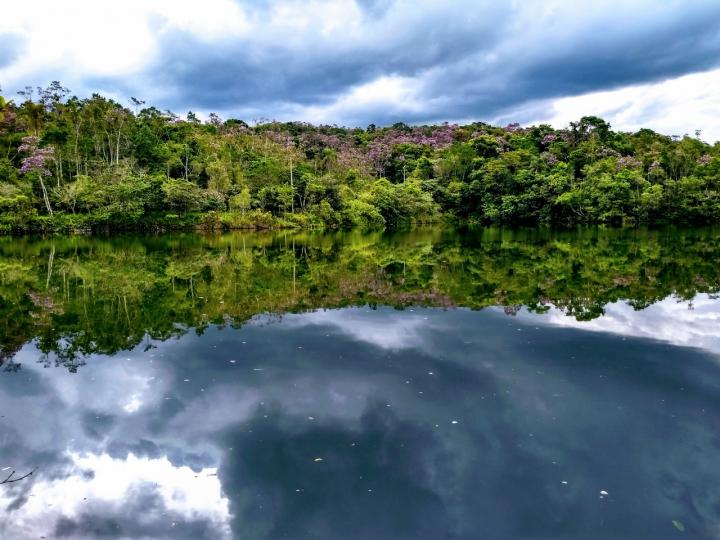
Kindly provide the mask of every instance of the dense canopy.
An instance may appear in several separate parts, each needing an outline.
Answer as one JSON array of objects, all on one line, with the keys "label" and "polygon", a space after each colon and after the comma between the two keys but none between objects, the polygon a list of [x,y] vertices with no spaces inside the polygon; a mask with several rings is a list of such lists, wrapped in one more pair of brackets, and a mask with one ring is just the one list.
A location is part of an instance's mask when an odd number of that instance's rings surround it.
[{"label": "dense canopy", "polygon": [[576,224],[713,223],[720,217],[720,145],[703,143],[699,133],[671,138],[645,128],[635,133],[613,132],[609,124],[598,117],[584,117],[559,130],[547,125],[495,127],[487,124],[412,126],[401,123],[386,127],[349,128],[263,121],[250,125],[239,119],[224,120],[213,114],[204,122],[190,111],[183,119],[169,111],[161,111],[134,98],[128,107],[97,94],[80,100],[56,81],[46,88],[26,89],[17,101],[0,98],[0,228],[1,232],[195,228],[219,229],[284,227],[379,228],[445,220],[485,223],[572,225]]}]

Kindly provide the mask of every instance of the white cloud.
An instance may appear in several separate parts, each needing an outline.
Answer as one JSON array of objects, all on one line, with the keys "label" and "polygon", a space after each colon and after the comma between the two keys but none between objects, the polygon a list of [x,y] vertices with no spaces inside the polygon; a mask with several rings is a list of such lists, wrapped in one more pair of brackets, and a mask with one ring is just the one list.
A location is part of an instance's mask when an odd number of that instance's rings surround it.
[{"label": "white cloud", "polygon": [[310,122],[331,124],[336,123],[338,118],[349,119],[351,125],[356,124],[370,112],[380,109],[392,109],[398,114],[414,115],[422,112],[428,104],[418,96],[419,82],[416,78],[396,76],[382,76],[372,81],[352,88],[347,92],[339,96],[331,103],[327,105],[313,105],[305,107],[300,107],[292,111],[293,118],[303,118]]},{"label": "white cloud", "polygon": [[[7,87],[22,86],[35,80],[35,74],[41,72],[72,87],[83,87],[85,78],[132,76],[151,66],[156,59],[158,39],[164,34],[176,30],[186,31],[199,38],[213,41],[230,36],[236,37],[250,30],[250,24],[238,4],[232,0],[204,0],[201,4],[190,0],[130,0],[120,3],[98,2],[94,0],[73,0],[66,2],[45,1],[39,0],[30,9],[29,4],[15,3],[4,7],[0,24],[0,34],[7,33],[21,36],[23,40],[22,53],[18,59],[0,71],[0,81]],[[44,85],[50,80],[37,82]]]},{"label": "white cloud", "polygon": [[[13,519],[2,531],[6,538],[39,538],[52,533],[52,529],[60,517],[71,520],[92,511],[93,507],[101,506],[104,512],[135,521],[137,527],[167,525],[168,537],[172,537],[173,518],[187,521],[204,520],[211,524],[217,539],[231,538],[229,501],[223,494],[216,468],[205,468],[196,473],[187,466],[176,467],[165,457],[154,459],[137,457],[130,453],[126,459],[115,459],[106,454],[89,454],[69,453],[70,475],[63,478],[45,478],[34,481],[27,494],[27,502],[12,512]],[[132,503],[133,490],[146,483],[153,483],[162,507],[146,508],[141,514],[127,515],[127,506]],[[4,489],[0,494],[0,503],[5,509],[12,501],[13,493]],[[160,510],[167,511],[168,515],[159,514]]]},{"label": "white cloud", "polygon": [[41,2],[32,6],[28,4],[16,3],[3,7],[3,15],[0,21],[0,33],[7,32],[21,35],[25,41],[23,52],[16,62],[0,71],[0,79],[18,84],[38,70],[50,70],[56,72],[59,79],[66,80],[91,74],[95,76],[129,74],[151,61],[155,40],[149,27],[146,13],[133,9],[133,4],[97,2],[88,0],[71,2]]},{"label": "white cloud", "polygon": [[720,353],[720,335],[718,329],[720,322],[720,313],[717,300],[706,294],[698,294],[691,302],[683,301],[673,297],[666,298],[638,311],[624,301],[615,302],[607,305],[603,316],[590,321],[579,321],[555,308],[546,314],[538,315],[522,312],[521,317],[532,318],[534,323],[576,328],[589,331],[607,332],[622,335],[660,340],[679,346],[698,347],[714,353]]},{"label": "white cloud", "polygon": [[311,325],[329,326],[356,340],[371,344],[384,349],[404,349],[420,347],[425,342],[424,335],[433,325],[424,315],[412,313],[412,309],[400,312],[397,316],[377,317],[371,312],[361,309],[349,309],[345,310],[327,310],[317,311],[300,315],[289,315],[284,318],[284,327],[290,329]]},{"label": "white cloud", "polygon": [[652,84],[636,85],[609,91],[588,93],[579,96],[562,98],[551,102],[549,109],[544,115],[539,115],[526,124],[547,123],[557,127],[563,127],[583,116],[590,115],[600,116],[610,122],[614,129],[625,131],[634,131],[646,127],[667,135],[693,135],[696,129],[702,130],[702,139],[712,143],[720,139],[720,69],[675,78]]}]

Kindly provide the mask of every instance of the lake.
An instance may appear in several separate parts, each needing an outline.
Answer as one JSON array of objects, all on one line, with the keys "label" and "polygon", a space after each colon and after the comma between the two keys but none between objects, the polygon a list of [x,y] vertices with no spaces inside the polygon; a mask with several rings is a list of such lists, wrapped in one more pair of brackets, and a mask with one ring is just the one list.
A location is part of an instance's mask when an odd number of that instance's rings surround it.
[{"label": "lake", "polygon": [[393,233],[187,235],[0,239],[0,476],[1,538],[254,539],[715,539],[720,537],[720,234],[720,230],[458,230],[435,228]]}]

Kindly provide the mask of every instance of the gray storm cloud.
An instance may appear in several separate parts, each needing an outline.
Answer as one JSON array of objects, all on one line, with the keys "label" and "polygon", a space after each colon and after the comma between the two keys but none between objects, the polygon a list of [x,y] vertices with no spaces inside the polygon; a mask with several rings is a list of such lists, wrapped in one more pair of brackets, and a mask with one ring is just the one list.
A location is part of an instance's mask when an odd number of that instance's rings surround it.
[{"label": "gray storm cloud", "polygon": [[[341,6],[339,2],[314,2],[301,9],[295,1],[235,2],[245,23],[214,33],[168,22],[161,15],[138,12],[138,21],[148,23],[153,39],[153,56],[130,75],[73,71],[53,65],[37,65],[24,80],[13,78],[12,66],[22,61],[23,45],[17,35],[0,35],[0,67],[7,66],[3,87],[43,84],[58,78],[82,96],[102,89],[118,96],[141,95],[163,109],[213,111],[246,119],[269,118],[317,121],[318,109],[327,110],[322,120],[347,125],[386,124],[398,121],[418,123],[442,120],[485,120],[515,116],[518,121],[530,120],[547,100],[668,79],[715,68],[720,64],[720,3],[708,1],[674,2],[606,2],[601,5],[566,2],[417,2],[382,0],[357,0]],[[365,86],[382,79],[401,80],[405,93],[362,99]],[[327,14],[335,7],[336,20]],[[210,11],[218,2],[204,7]]]}]

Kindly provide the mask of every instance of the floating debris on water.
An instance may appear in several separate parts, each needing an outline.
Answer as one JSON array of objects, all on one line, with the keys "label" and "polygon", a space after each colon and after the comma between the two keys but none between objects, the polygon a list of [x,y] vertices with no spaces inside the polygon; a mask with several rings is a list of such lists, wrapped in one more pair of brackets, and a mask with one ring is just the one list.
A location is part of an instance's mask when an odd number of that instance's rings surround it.
[{"label": "floating debris on water", "polygon": [[672,520],[672,523],[673,525],[678,531],[683,532],[685,531],[685,527],[684,525],[681,521],[677,520]]}]

